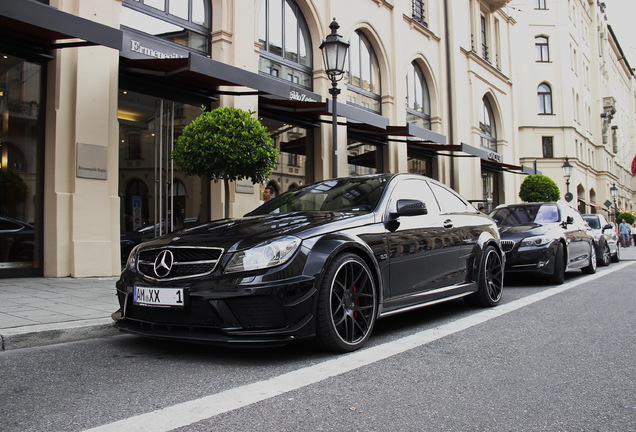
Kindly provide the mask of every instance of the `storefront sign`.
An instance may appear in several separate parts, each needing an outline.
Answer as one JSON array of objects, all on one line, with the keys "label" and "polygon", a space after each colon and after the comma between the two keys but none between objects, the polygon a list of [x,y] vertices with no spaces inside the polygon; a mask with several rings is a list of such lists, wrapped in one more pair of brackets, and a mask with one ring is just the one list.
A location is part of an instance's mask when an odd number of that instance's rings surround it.
[{"label": "storefront sign", "polygon": [[133,59],[150,58],[164,59],[173,58],[183,58],[188,57],[188,51],[179,49],[172,44],[167,44],[159,38],[152,38],[128,31],[124,31],[123,36],[123,41],[122,56]]},{"label": "storefront sign", "polygon": [[76,174],[77,177],[82,178],[105,180],[107,179],[107,147],[82,143],[77,143]]},{"label": "storefront sign", "polygon": [[289,99],[292,100],[307,102],[318,102],[318,100],[306,94],[300,92],[296,90],[291,90],[289,94]]},{"label": "storefront sign", "polygon": [[255,192],[255,187],[253,183],[251,181],[247,180],[240,180],[235,183],[235,192],[237,193],[250,194],[254,194]]},{"label": "storefront sign", "polygon": [[503,161],[503,159],[501,155],[495,152],[491,151],[489,151],[487,156],[488,160],[490,160],[500,163],[504,162]]}]

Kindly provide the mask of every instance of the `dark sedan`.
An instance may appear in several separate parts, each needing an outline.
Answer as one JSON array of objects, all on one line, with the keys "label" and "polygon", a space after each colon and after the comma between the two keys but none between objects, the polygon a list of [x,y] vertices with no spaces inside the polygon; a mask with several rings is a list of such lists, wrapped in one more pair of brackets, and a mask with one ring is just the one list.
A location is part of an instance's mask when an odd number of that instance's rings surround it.
[{"label": "dark sedan", "polygon": [[545,203],[526,203],[499,206],[490,214],[499,227],[502,247],[506,253],[506,272],[530,272],[547,275],[551,283],[562,284],[567,270],[581,269],[583,273],[595,273],[597,262],[593,236],[589,227],[578,211],[564,202],[547,202]]},{"label": "dark sedan", "polygon": [[131,253],[116,288],[121,309],[113,314],[116,327],[124,331],[150,337],[208,343],[276,345],[313,337],[326,349],[343,352],[355,350],[367,342],[377,318],[451,299],[465,298],[469,303],[488,307],[497,305],[502,295],[504,258],[496,225],[452,190],[432,179],[408,174],[386,174],[328,180],[305,186],[278,196],[240,219],[217,220],[195,228],[183,230],[137,246]]}]

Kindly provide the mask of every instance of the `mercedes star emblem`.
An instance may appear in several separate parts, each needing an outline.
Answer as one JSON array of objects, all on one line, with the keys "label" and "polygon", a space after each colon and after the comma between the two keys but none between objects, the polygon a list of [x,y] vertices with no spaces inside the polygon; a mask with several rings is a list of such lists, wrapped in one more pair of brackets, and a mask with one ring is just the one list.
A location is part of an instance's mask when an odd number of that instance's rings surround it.
[{"label": "mercedes star emblem", "polygon": [[170,250],[164,250],[159,253],[154,263],[154,271],[157,277],[165,277],[169,275],[171,271],[174,261],[174,256]]}]

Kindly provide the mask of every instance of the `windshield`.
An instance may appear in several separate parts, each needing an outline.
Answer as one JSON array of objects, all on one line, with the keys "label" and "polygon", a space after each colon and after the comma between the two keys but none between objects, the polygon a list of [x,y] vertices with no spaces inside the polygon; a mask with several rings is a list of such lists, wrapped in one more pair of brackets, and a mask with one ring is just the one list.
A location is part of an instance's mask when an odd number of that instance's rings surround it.
[{"label": "windshield", "polygon": [[250,216],[301,211],[359,212],[368,212],[374,209],[388,181],[388,177],[354,177],[328,180],[289,191],[265,203],[246,215]]},{"label": "windshield", "polygon": [[585,221],[587,222],[591,229],[601,229],[601,225],[599,219],[596,217],[590,216],[592,217],[586,217],[584,216]]},{"label": "windshield", "polygon": [[529,224],[537,224],[559,222],[559,214],[557,204],[537,204],[535,205],[528,205],[510,206],[495,210],[491,215],[498,226],[513,226]]}]

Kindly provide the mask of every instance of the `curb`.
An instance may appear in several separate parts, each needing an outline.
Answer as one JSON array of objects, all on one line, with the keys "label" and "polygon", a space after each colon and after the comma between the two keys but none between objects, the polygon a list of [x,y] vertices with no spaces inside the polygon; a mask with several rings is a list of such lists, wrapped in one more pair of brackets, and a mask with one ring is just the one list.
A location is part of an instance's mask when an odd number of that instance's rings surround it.
[{"label": "curb", "polygon": [[43,324],[23,327],[2,329],[2,334],[0,334],[0,351],[50,345],[59,343],[111,336],[119,333],[119,331],[113,327],[113,322],[111,318],[82,320],[63,323]]}]

